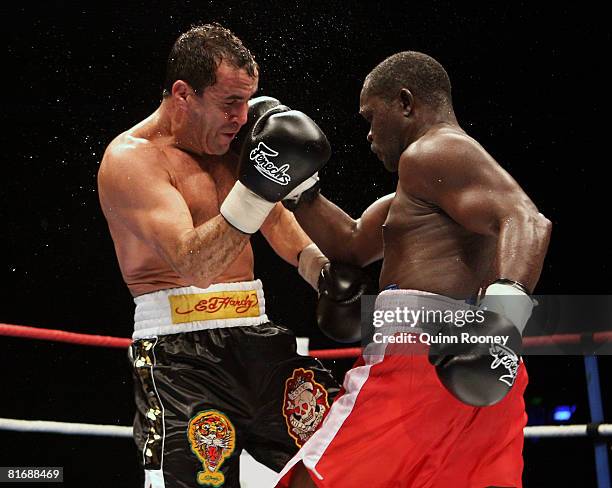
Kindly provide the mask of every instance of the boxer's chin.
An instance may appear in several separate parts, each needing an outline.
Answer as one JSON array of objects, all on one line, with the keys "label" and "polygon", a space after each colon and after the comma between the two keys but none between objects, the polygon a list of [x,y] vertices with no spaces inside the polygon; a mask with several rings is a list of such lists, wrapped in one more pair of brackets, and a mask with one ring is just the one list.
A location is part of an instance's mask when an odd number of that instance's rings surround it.
[{"label": "boxer's chin", "polygon": [[390,161],[390,160],[385,158],[381,158],[383,165],[388,172],[392,172],[393,173],[397,172],[398,168],[398,164],[397,161],[391,162]]},{"label": "boxer's chin", "polygon": [[231,140],[228,142],[224,140],[225,141],[220,141],[216,142],[214,147],[212,148],[211,149],[210,153],[211,155],[220,156],[225,154],[229,151],[230,147],[230,144]]}]

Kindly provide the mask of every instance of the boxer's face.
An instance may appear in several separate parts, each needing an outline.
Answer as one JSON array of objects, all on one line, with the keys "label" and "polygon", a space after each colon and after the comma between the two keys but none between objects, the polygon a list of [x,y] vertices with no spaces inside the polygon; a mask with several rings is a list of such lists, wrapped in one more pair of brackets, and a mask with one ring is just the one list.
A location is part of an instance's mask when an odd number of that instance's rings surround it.
[{"label": "boxer's face", "polygon": [[195,95],[191,100],[192,117],[190,117],[192,126],[192,136],[194,145],[198,146],[198,151],[208,154],[219,155],[226,153],[232,140],[241,127],[246,123],[248,112],[248,101],[257,89],[258,77],[250,77],[245,70],[236,68],[222,61],[216,72],[216,84],[206,87],[201,95]]},{"label": "boxer's face", "polygon": [[403,148],[401,144],[400,133],[400,128],[403,124],[401,110],[399,114],[396,105],[393,101],[389,102],[377,96],[371,95],[364,90],[362,90],[359,113],[366,119],[370,126],[367,137],[371,149],[382,162],[387,170],[393,172],[397,171],[400,157]]}]

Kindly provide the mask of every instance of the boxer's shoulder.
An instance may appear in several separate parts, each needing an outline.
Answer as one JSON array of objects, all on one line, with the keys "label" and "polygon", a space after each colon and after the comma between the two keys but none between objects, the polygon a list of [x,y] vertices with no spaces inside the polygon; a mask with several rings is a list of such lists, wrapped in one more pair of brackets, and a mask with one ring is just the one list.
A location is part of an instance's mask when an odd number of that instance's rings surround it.
[{"label": "boxer's shoulder", "polygon": [[480,144],[457,126],[442,125],[432,128],[408,147],[400,157],[399,172],[400,180],[404,183],[410,183],[419,187],[423,185],[432,186],[448,184],[449,177],[456,182],[461,180],[462,175],[467,178],[474,171],[482,171],[482,165],[493,162],[493,159]]},{"label": "boxer's shoulder", "polygon": [[473,151],[483,150],[481,145],[474,139],[467,134],[457,126],[451,126],[443,124],[431,128],[406,148],[401,157],[400,162],[409,163],[427,163],[438,162],[442,163],[449,158],[461,156]]},{"label": "boxer's shoulder", "polygon": [[156,170],[160,170],[167,174],[170,159],[167,149],[153,141],[125,132],[116,137],[108,146],[103,157],[100,168],[100,177],[112,176],[118,173],[125,175],[131,175],[138,174],[145,171],[150,175],[154,174]]},{"label": "boxer's shoulder", "polygon": [[[122,134],[110,143],[105,152],[99,168],[97,180],[99,197],[104,209],[113,207],[124,206],[129,207],[138,195],[142,196],[147,194],[153,189],[172,183],[172,179],[166,155],[149,141]],[[147,181],[146,186],[138,183],[143,181]]]}]

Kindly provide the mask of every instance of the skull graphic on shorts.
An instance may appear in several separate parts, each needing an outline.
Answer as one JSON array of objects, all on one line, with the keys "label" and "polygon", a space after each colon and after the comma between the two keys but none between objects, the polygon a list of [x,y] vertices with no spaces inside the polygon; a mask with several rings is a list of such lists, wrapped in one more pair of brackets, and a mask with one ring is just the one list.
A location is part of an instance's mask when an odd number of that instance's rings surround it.
[{"label": "skull graphic on shorts", "polygon": [[305,425],[310,425],[314,420],[317,409],[316,399],[311,389],[305,389],[298,395],[292,403],[293,411],[293,416]]},{"label": "skull graphic on shorts", "polygon": [[312,371],[299,368],[294,371],[292,377],[286,381],[283,414],[287,422],[289,434],[293,437],[299,448],[303,445],[317,429],[329,408],[327,393],[323,386],[316,382]]}]

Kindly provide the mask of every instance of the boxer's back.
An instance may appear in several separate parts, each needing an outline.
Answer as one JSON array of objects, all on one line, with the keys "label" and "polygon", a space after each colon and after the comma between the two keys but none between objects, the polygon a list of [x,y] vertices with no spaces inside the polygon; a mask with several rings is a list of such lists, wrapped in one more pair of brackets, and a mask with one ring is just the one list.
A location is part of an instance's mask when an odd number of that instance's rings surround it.
[{"label": "boxer's back", "polygon": [[[145,158],[151,168],[163,171],[142,172],[142,179],[133,185],[171,185],[179,191],[190,211],[195,228],[219,214],[219,207],[236,180],[237,157],[231,153],[221,156],[198,156],[179,149],[170,143],[170,139],[161,135],[151,118],[122,134],[112,141],[106,151],[100,167],[99,192],[103,211],[109,226],[123,278],[131,292],[135,296],[163,289],[191,285],[181,278],[159,254],[152,243],[140,239],[132,229],[125,225],[120,215],[113,211],[114,189],[116,180],[122,177],[119,166],[128,160]],[[253,280],[253,256],[251,246],[247,244],[237,260],[216,278],[215,283]],[[136,195],[133,208],[126,211],[138,212]]]},{"label": "boxer's back", "polygon": [[[381,288],[391,284],[398,284],[401,288],[423,290],[458,298],[466,298],[474,295],[486,280],[495,254],[496,238],[472,232],[456,222],[436,205],[422,199],[415,195],[409,182],[422,178],[429,178],[429,175],[416,174],[424,168],[412,168],[408,165],[400,166],[400,172],[407,171],[405,175],[400,174],[400,179],[383,228],[384,248],[384,260],[380,278]],[[465,144],[476,143],[459,130],[445,129],[436,134],[428,134],[430,146],[440,139],[440,147],[443,147],[443,139],[450,131],[454,136],[465,137]]]}]

